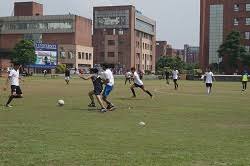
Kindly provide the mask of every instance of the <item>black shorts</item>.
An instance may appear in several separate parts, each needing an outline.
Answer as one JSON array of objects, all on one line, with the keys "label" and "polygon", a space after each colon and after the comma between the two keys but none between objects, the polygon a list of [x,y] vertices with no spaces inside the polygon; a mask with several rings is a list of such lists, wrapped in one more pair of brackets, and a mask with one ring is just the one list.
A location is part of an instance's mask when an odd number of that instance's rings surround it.
[{"label": "black shorts", "polygon": [[139,85],[135,83],[134,82],[134,86],[137,88],[142,88],[140,89],[144,88],[144,85]]},{"label": "black shorts", "polygon": [[212,87],[212,83],[206,83],[206,87],[210,87],[211,88]]},{"label": "black shorts", "polygon": [[13,95],[14,91],[17,95],[21,95],[22,94],[22,90],[21,90],[20,86],[11,85],[11,92]]},{"label": "black shorts", "polygon": [[101,94],[103,90],[104,89],[99,88],[95,88],[94,90],[94,94],[97,95],[101,95]]},{"label": "black shorts", "polygon": [[178,79],[173,79],[174,82],[177,82]]}]

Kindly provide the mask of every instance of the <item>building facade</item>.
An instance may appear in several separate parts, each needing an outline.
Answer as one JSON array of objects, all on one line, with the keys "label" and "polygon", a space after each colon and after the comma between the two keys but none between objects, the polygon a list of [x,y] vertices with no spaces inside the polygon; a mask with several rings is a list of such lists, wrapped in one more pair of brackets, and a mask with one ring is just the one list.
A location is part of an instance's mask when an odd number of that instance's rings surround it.
[{"label": "building facade", "polygon": [[[33,2],[16,2],[14,6],[14,11],[15,15],[8,17],[0,17],[0,54],[2,58],[1,62],[6,61],[8,58],[11,51],[20,40],[27,39],[33,40],[35,42],[39,42],[53,44],[57,44],[59,49],[58,50],[58,62],[66,65],[73,68],[79,68],[83,66],[89,67],[93,66],[93,58],[92,35],[92,21],[86,18],[80,16],[72,15],[43,15],[43,5]],[[4,68],[7,64],[5,62]],[[78,56],[80,53],[82,56]]]},{"label": "building facade", "polygon": [[191,46],[186,44],[185,46],[184,44],[184,61],[189,64],[199,64],[199,47],[195,46]]},{"label": "building facade", "polygon": [[94,64],[108,64],[112,67],[116,68],[117,67],[126,70],[135,67],[139,70],[149,70],[154,72],[155,70],[156,31],[156,23],[155,21],[144,16],[140,12],[136,11],[135,6],[105,6],[103,7],[94,7],[94,11],[93,15],[94,21],[93,35],[94,59]]},{"label": "building facade", "polygon": [[248,52],[250,48],[250,0],[201,0],[201,7],[200,23],[201,21],[200,28],[200,64],[203,69],[207,67],[212,64],[217,64],[221,62],[221,60],[218,56],[217,51],[219,47],[223,42],[226,37],[232,30],[236,30],[241,32],[243,37],[242,43],[246,48]]}]

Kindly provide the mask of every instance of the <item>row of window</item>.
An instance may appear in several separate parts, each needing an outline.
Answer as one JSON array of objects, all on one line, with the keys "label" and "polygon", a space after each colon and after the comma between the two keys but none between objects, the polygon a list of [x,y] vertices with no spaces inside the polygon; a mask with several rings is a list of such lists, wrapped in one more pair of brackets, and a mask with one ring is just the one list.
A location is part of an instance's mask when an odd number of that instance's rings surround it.
[{"label": "row of window", "polygon": [[149,39],[151,42],[153,40],[153,36],[146,33],[140,32],[141,31],[136,31],[136,35],[137,37],[141,37],[147,39]]},{"label": "row of window", "polygon": [[92,54],[90,53],[78,52],[78,59],[92,60]]},{"label": "row of window", "polygon": [[142,56],[143,61],[144,59],[152,61],[153,60],[152,57],[153,59],[152,55],[144,54]]},{"label": "row of window", "polygon": [[139,41],[136,41],[136,48],[142,48],[146,50],[151,50],[152,52],[153,48],[153,45],[148,44],[143,42],[144,43],[140,43]]},{"label": "row of window", "polygon": [[[238,26],[240,23],[240,18],[234,18],[233,22],[234,26]],[[249,26],[250,24],[250,17],[246,18],[245,19],[245,25]]]},{"label": "row of window", "polygon": [[[240,4],[234,4],[234,11],[236,12],[240,11]],[[245,11],[249,12],[250,10],[250,4],[245,4]]]},{"label": "row of window", "polygon": [[[142,69],[147,70],[152,70],[152,65],[142,65]],[[136,64],[136,68],[139,69],[140,68],[140,64]]]}]

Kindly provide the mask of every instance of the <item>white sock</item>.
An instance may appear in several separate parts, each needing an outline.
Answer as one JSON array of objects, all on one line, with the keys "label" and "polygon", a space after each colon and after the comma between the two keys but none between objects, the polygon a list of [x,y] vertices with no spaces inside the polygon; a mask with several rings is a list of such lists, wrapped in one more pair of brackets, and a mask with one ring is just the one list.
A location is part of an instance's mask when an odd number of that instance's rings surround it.
[{"label": "white sock", "polygon": [[210,88],[207,88],[207,93],[210,94]]}]

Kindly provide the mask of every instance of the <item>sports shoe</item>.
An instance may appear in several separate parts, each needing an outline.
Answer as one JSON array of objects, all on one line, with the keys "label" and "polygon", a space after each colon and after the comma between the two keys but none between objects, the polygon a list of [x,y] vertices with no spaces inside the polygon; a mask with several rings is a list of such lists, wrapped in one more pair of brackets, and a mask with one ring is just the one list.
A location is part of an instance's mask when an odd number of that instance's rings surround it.
[{"label": "sports shoe", "polygon": [[10,108],[14,107],[8,104],[7,106],[6,104],[6,107]]},{"label": "sports shoe", "polygon": [[108,105],[107,108],[107,110],[111,111],[115,110],[115,106],[112,105]]},{"label": "sports shoe", "polygon": [[103,108],[99,111],[102,113],[108,112],[107,111],[107,109]]},{"label": "sports shoe", "polygon": [[87,106],[90,107],[96,107],[95,103],[91,103]]}]

